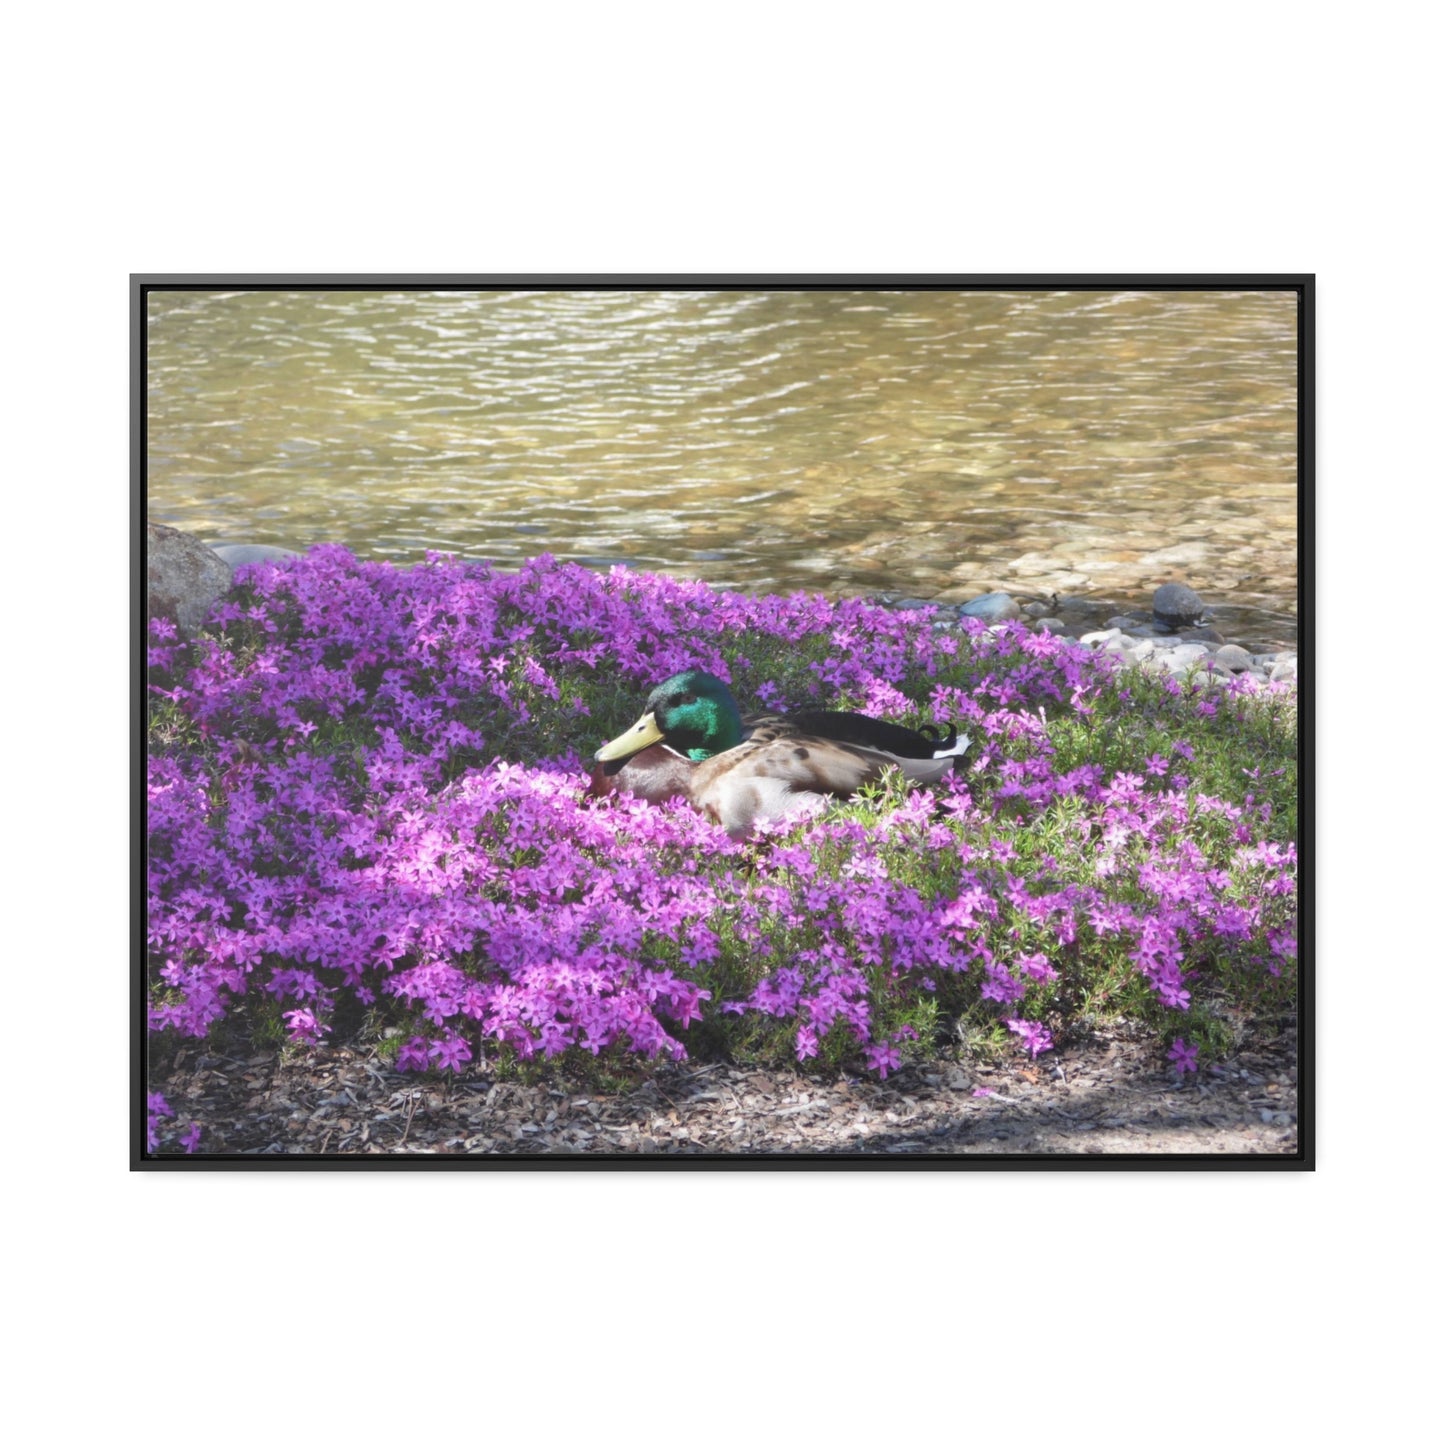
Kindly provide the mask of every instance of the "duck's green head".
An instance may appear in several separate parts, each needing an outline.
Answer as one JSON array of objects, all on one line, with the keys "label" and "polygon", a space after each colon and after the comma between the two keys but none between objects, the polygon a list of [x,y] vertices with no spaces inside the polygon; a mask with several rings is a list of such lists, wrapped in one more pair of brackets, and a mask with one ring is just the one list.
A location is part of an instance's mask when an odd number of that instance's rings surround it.
[{"label": "duck's green head", "polygon": [[660,741],[694,761],[701,761],[739,745],[743,736],[740,712],[725,683],[712,674],[692,668],[665,681],[651,691],[639,722],[595,753],[596,761],[608,761],[623,758]]}]

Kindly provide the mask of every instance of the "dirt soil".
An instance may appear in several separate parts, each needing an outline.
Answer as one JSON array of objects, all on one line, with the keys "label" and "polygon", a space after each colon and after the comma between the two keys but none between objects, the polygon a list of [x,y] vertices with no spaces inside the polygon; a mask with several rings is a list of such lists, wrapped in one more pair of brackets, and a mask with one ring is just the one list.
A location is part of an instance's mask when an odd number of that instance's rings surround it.
[{"label": "dirt soil", "polygon": [[798,1156],[935,1155],[1297,1155],[1295,1030],[1247,1036],[1239,1052],[1225,1063],[1179,1079],[1154,1039],[1120,1028],[1044,1055],[1037,1061],[907,1067],[885,1080],[857,1076],[823,1079],[721,1063],[660,1065],[617,1092],[592,1092],[564,1075],[537,1084],[500,1079],[484,1068],[442,1078],[400,1074],[365,1050],[341,1047],[230,1058],[204,1053],[204,1045],[179,1053],[168,1076],[150,1084],[166,1093],[179,1124],[201,1123],[198,1154],[265,1155],[631,1156],[635,1155]]}]

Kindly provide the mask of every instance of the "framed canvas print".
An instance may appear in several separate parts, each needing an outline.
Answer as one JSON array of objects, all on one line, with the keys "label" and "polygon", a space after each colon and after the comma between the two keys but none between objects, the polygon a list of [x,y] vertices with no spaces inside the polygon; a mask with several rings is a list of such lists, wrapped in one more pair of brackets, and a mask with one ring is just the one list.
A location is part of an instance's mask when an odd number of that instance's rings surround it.
[{"label": "framed canvas print", "polygon": [[133,1168],[1313,1168],[1309,740],[1314,278],[1310,276],[701,277],[132,277],[135,810]]}]

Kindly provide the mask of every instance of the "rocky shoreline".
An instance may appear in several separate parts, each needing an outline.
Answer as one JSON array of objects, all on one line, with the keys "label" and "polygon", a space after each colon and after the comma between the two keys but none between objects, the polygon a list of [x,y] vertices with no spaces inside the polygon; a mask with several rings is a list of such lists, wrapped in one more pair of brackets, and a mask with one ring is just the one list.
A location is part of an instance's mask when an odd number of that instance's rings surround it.
[{"label": "rocky shoreline", "polygon": [[1178,678],[1202,672],[1224,678],[1248,674],[1260,683],[1298,681],[1298,656],[1296,647],[1251,648],[1227,640],[1209,624],[1213,614],[1196,592],[1181,583],[1165,583],[1155,590],[1151,611],[1133,610],[1122,612],[1093,599],[1053,597],[1036,600],[993,591],[959,605],[886,595],[874,599],[895,610],[935,609],[938,627],[951,627],[970,617],[992,627],[1017,621],[1036,631],[1072,638],[1087,647],[1118,657],[1124,664],[1140,666]]},{"label": "rocky shoreline", "polygon": [[[1281,646],[1257,648],[1230,641],[1209,625],[1212,613],[1197,592],[1180,582],[1167,582],[1155,589],[1150,610],[1119,611],[1098,599],[1052,595],[1047,598],[1016,597],[1004,592],[990,592],[962,603],[937,602],[885,593],[870,599],[895,610],[934,609],[936,627],[952,627],[969,617],[991,626],[1018,621],[1034,630],[1072,638],[1088,647],[1116,657],[1122,662],[1178,678],[1205,673],[1222,679],[1247,675],[1261,683],[1298,682],[1298,649]],[[235,569],[243,564],[294,557],[298,553],[278,546],[235,544],[212,548],[175,528],[148,522],[148,615],[170,618],[185,636],[194,636],[211,604],[230,587]]]}]

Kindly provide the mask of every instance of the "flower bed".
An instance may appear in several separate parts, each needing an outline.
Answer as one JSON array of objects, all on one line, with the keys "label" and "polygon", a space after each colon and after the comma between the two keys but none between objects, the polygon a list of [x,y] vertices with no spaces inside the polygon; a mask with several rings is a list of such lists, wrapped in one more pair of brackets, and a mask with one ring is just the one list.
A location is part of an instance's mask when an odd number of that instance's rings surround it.
[{"label": "flower bed", "polygon": [[[1288,1007],[1294,985],[1294,692],[1247,681],[1200,686],[1129,672],[1073,643],[1015,625],[936,627],[930,611],[891,612],[863,600],[747,596],[618,568],[604,575],[542,557],[509,574],[436,556],[409,571],[323,546],[301,560],[245,566],[199,642],[182,646],[164,622],[153,623],[149,804],[150,1025],[161,1036],[204,1036],[240,1004],[253,1030],[280,1022],[293,1042],[320,1044],[341,1019],[387,1010],[406,1025],[383,1045],[401,1070],[465,1069],[483,1052],[531,1060],[568,1054],[670,1056],[711,1049],[892,1072],[906,1054],[947,1047],[959,1031],[1038,1054],[1080,1018],[1127,1012],[1153,1020],[1180,1070],[1221,1047],[1229,1010]],[[590,751],[630,722],[655,682],[690,665],[722,675],[743,707],[846,706],[908,722],[953,722],[974,738],[962,773],[929,790],[888,782],[813,819],[768,826],[741,844],[685,805],[583,797]]]}]

